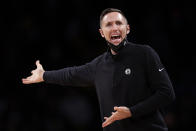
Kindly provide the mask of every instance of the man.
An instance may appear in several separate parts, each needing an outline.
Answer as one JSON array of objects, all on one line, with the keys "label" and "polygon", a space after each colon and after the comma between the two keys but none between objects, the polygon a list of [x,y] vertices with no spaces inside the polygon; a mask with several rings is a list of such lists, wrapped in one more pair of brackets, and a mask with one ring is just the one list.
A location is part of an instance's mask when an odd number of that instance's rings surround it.
[{"label": "man", "polygon": [[82,86],[95,86],[96,88],[98,98],[100,105],[101,117],[103,121],[102,127],[104,131],[167,131],[167,127],[165,123],[161,112],[162,108],[170,103],[174,100],[175,96],[171,82],[165,68],[162,64],[156,52],[150,47],[146,45],[136,45],[126,40],[127,34],[131,31],[127,20],[124,14],[119,9],[108,8],[103,11],[100,16],[100,33],[103,38],[105,38],[110,50],[99,56],[92,61],[84,65],[76,67],[70,67],[54,71],[45,71],[39,61],[36,61],[37,69],[33,70],[31,76],[21,80],[25,84],[36,83],[46,81],[44,82],[63,85]]}]

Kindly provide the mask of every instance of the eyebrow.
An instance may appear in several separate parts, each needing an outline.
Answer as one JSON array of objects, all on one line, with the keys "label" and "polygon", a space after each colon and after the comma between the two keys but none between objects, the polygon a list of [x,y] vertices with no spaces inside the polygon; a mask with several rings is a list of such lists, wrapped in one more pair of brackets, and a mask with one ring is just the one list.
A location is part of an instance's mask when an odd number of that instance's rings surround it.
[{"label": "eyebrow", "polygon": [[116,23],[121,23],[122,24],[124,22],[117,20]]},{"label": "eyebrow", "polygon": [[115,20],[117,21],[110,21],[106,23],[106,26],[112,23],[113,22],[117,23],[121,23],[122,25],[123,22],[119,20]]}]

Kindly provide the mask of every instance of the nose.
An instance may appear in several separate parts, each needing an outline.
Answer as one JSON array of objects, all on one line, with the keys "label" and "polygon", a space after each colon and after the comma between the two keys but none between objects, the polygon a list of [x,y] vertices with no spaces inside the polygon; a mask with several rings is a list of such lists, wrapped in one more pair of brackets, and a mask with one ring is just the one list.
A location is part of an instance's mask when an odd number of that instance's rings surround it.
[{"label": "nose", "polygon": [[113,31],[119,30],[118,29],[118,25],[114,24],[113,23],[112,30]]}]

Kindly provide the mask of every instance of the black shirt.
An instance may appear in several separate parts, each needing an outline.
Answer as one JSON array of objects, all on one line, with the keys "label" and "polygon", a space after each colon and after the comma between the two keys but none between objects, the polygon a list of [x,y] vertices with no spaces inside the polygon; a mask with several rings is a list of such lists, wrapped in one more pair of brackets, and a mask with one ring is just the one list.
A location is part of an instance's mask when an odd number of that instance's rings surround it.
[{"label": "black shirt", "polygon": [[125,106],[129,108],[132,114],[132,117],[118,121],[116,121],[102,130],[107,131],[167,131],[167,128],[160,110],[174,100],[175,96],[171,82],[165,68],[162,64],[159,57],[155,51],[151,47],[147,45],[141,45],[135,44],[128,42],[120,51],[117,55],[112,55],[110,51],[104,53],[96,58],[92,61],[82,66],[70,67],[54,71],[46,71],[44,74],[44,81],[48,83],[52,83],[56,84],[76,86],[95,86],[96,88],[98,99],[100,104],[100,108],[102,121],[104,121],[104,117],[110,116],[112,111],[114,110],[114,106]]}]

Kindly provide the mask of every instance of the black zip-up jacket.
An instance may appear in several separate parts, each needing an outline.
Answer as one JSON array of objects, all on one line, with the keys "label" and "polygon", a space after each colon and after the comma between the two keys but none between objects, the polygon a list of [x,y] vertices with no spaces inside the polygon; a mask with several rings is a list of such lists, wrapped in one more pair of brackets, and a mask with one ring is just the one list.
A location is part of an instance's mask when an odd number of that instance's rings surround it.
[{"label": "black zip-up jacket", "polygon": [[167,125],[165,124],[163,116],[161,112],[162,108],[170,103],[174,100],[175,96],[171,82],[165,68],[162,64],[159,57],[155,51],[151,47],[147,45],[141,45],[135,44],[128,42],[120,51],[117,55],[112,55],[110,51],[104,53],[96,58],[92,61],[82,66],[70,67],[54,71],[46,71],[43,76],[45,82],[63,85],[80,86],[95,86],[96,88],[98,99],[100,104],[100,108],[102,121],[104,121],[104,117],[111,116],[111,112],[114,111],[114,106],[125,106],[129,108],[132,114],[132,117],[125,119],[117,121],[108,126],[102,129],[105,131],[167,131]]}]

